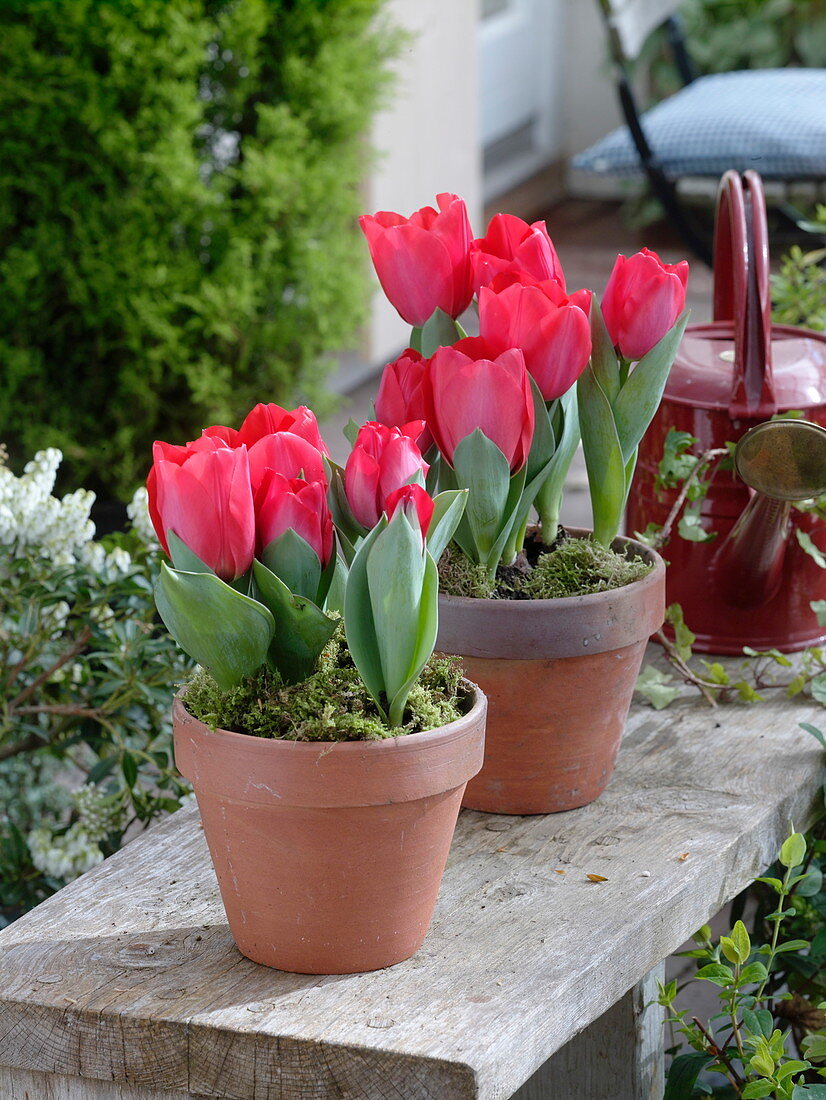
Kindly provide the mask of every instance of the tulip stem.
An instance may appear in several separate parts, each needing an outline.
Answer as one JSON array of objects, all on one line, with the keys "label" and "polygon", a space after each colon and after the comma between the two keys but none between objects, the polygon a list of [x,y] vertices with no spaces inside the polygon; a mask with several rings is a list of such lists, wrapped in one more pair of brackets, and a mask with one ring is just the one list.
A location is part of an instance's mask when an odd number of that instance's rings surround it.
[{"label": "tulip stem", "polygon": [[540,534],[541,540],[544,546],[552,546],[555,540],[558,529],[563,487],[556,479],[550,479],[539,489],[535,504],[539,516]]}]

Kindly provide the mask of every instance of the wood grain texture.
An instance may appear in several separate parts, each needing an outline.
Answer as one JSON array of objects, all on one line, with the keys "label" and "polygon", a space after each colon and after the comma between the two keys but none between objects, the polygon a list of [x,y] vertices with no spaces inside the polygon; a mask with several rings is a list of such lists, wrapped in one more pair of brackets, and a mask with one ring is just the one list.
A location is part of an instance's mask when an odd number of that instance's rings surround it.
[{"label": "wood grain texture", "polygon": [[662,1100],[665,1081],[665,1063],[662,1031],[664,1011],[657,1003],[657,981],[664,981],[665,967],[660,964],[593,1023],[569,1041],[538,1070],[514,1095],[512,1100]]},{"label": "wood grain texture", "polygon": [[464,812],[460,818],[433,924],[421,951],[411,960],[375,974],[320,978],[279,973],[243,959],[231,942],[196,811],[182,811],[0,933],[0,1065],[89,1079],[238,1100],[464,1100],[508,1098],[560,1047],[609,1008],[772,861],[792,821],[803,829],[813,818],[824,773],[821,749],[797,722],[823,722],[820,707],[779,698],[752,708],[733,706],[712,710],[693,698],[660,712],[634,707],[613,780],[599,800],[589,807],[552,816],[511,818]]},{"label": "wood grain texture", "polygon": [[0,1066],[0,1097],[4,1100],[203,1100],[191,1093],[135,1087],[114,1082],[93,1081],[87,1078],[70,1077],[27,1070],[16,1070]]}]

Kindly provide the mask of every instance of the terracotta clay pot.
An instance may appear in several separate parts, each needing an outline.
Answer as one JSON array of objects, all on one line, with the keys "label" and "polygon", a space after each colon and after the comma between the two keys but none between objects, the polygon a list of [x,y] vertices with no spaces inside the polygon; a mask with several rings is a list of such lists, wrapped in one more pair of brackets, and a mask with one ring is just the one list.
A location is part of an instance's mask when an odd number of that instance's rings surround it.
[{"label": "terracotta clay pot", "polygon": [[[619,538],[612,544],[615,550],[629,549],[655,565],[652,571],[638,582],[602,593],[548,600],[498,600],[440,596],[438,651],[461,655],[468,676],[481,686],[489,701],[484,768],[467,786],[463,805],[473,809],[502,814],[532,814],[558,812],[586,805],[601,795],[611,777],[648,637],[662,625],[665,608],[665,566],[658,554],[633,539]],[[574,529],[568,533],[580,538],[590,533]]]},{"label": "terracotta clay pot", "polygon": [[380,741],[340,742],[297,742],[260,738],[222,730],[212,730],[189,714],[180,696],[173,703],[176,765],[194,787],[232,935],[240,951],[254,961],[283,970],[305,973],[336,974],[375,970],[407,959],[421,946],[430,922],[466,783],[482,766],[486,702],[482,692],[467,684],[472,708],[461,719],[433,730]]}]

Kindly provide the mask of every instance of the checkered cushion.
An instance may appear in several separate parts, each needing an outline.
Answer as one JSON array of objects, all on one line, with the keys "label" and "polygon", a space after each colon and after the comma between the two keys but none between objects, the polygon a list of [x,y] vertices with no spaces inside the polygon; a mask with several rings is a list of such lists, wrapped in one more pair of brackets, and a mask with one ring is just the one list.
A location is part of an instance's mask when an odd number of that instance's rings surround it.
[{"label": "checkered cushion", "polygon": [[[789,69],[740,71],[701,77],[642,116],[643,130],[658,161],[669,176],[718,176],[728,169],[744,170],[754,168],[766,179],[826,178],[826,69]],[[627,129],[622,126],[573,159],[573,167],[600,174],[630,176],[641,174],[638,154]]]}]

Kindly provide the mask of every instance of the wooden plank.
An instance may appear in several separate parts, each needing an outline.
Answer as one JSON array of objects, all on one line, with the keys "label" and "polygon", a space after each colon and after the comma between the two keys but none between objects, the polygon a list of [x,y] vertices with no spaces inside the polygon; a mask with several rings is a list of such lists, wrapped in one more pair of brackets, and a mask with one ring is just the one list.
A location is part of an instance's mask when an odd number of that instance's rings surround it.
[{"label": "wooden plank", "polygon": [[[282,974],[243,960],[231,942],[195,811],[183,811],[0,933],[0,1065],[240,1100],[347,1097],[369,1100],[497,1100],[509,1096],[576,1032],[596,1019],[772,861],[792,821],[800,829],[813,819],[823,777],[822,751],[797,722],[823,722],[819,706],[779,698],[752,708],[733,706],[711,710],[696,699],[680,701],[664,712],[635,706],[614,778],[606,793],[591,807],[548,817],[508,818],[466,812],[461,815],[433,925],[421,953],[407,962],[377,974],[322,978]],[[588,873],[604,875],[606,882],[591,883]]]},{"label": "wooden plank", "polygon": [[0,1096],[5,1100],[203,1100],[191,1093],[135,1087],[113,1082],[93,1081],[87,1078],[70,1077],[25,1070],[16,1070],[0,1066]]},{"label": "wooden plank", "polygon": [[602,1016],[569,1041],[538,1070],[514,1095],[512,1100],[619,1100],[661,1100],[665,1083],[665,1063],[662,1031],[664,1011],[657,1003],[657,981],[664,981],[665,967],[661,963]]}]

